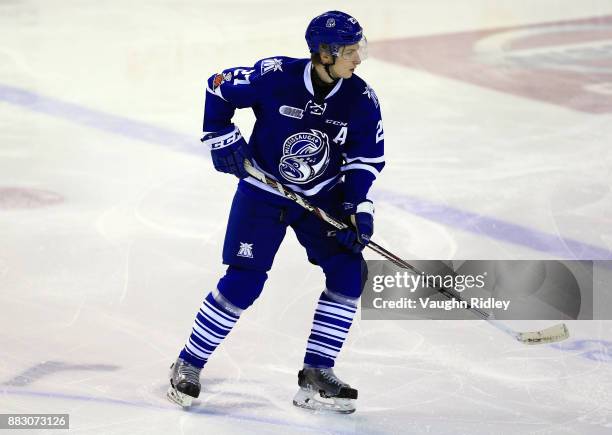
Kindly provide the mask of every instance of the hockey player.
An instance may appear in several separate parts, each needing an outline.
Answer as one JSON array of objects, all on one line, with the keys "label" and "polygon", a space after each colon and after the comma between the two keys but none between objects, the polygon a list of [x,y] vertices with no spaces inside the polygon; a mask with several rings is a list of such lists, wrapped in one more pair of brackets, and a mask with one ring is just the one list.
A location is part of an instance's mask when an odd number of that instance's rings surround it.
[{"label": "hockey player", "polygon": [[[354,412],[357,390],[339,379],[333,371],[334,363],[351,326],[367,272],[361,252],[373,233],[374,206],[367,196],[374,180],[384,166],[383,131],[378,99],[372,88],[353,73],[366,55],[366,40],[356,19],[342,12],[330,11],[314,18],[307,27],[306,38],[311,54],[309,60],[277,56],[260,60],[252,67],[230,68],[210,77],[207,82],[202,143],[210,149],[215,169],[241,178],[232,203],[223,249],[223,263],[229,266],[215,289],[206,296],[196,317],[190,337],[171,369],[168,397],[184,407],[200,394],[200,372],[213,352],[237,322],[242,312],[252,304],[262,291],[274,258],[288,227],[292,228],[312,263],[321,267],[326,277],[326,286],[319,299],[307,344],[303,367],[298,374],[299,389],[292,403],[300,407],[344,413]],[[352,223],[352,227],[330,234],[330,227],[297,205],[248,175],[242,163],[248,158],[254,166],[323,209]],[[236,108],[252,107],[256,121],[248,144],[232,120]]]}]

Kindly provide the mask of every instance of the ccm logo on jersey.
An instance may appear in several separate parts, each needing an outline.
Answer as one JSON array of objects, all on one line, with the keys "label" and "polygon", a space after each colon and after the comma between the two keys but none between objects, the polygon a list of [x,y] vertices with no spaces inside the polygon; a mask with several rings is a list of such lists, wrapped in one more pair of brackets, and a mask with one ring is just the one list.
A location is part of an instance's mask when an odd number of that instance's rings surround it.
[{"label": "ccm logo on jersey", "polygon": [[349,123],[334,120],[330,119],[326,119],[325,123],[328,124],[330,124],[338,126],[347,126],[348,124]]}]

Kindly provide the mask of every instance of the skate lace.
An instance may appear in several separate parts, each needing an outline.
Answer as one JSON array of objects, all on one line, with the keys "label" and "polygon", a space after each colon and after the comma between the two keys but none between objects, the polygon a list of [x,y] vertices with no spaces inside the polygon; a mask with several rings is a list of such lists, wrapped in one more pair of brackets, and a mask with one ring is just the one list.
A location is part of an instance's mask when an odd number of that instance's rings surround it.
[{"label": "skate lace", "polygon": [[195,379],[197,380],[199,379],[200,369],[194,366],[185,363],[180,366],[179,365],[178,371],[179,375],[191,380]]},{"label": "skate lace", "polygon": [[322,370],[321,373],[323,377],[323,378],[336,385],[341,386],[343,385],[341,381],[335,376],[333,372],[325,370]]}]

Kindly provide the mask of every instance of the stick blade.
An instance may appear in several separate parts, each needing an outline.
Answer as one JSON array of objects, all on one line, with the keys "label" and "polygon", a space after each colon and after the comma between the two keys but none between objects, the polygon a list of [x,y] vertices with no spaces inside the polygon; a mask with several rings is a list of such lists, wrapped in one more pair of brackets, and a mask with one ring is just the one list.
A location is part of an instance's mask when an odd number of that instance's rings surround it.
[{"label": "stick blade", "polygon": [[565,324],[561,323],[542,330],[529,332],[522,332],[517,334],[517,340],[528,345],[547,344],[562,341],[569,338],[569,330]]}]

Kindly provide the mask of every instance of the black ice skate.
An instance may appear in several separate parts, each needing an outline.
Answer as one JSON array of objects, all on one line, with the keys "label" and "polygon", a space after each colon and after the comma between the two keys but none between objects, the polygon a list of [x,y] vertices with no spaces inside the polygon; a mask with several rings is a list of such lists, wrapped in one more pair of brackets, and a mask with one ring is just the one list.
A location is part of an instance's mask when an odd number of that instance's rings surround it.
[{"label": "black ice skate", "polygon": [[200,380],[199,380],[201,368],[192,365],[180,358],[178,358],[176,362],[171,365],[170,370],[170,386],[167,393],[167,397],[172,401],[184,407],[189,407],[192,403],[192,399],[198,397],[201,389]]},{"label": "black ice skate", "polygon": [[334,373],[332,368],[303,368],[298,374],[298,384],[300,388],[293,399],[293,404],[296,406],[316,411],[339,413],[347,414],[355,412],[355,401],[358,396],[358,391],[339,379]]}]

